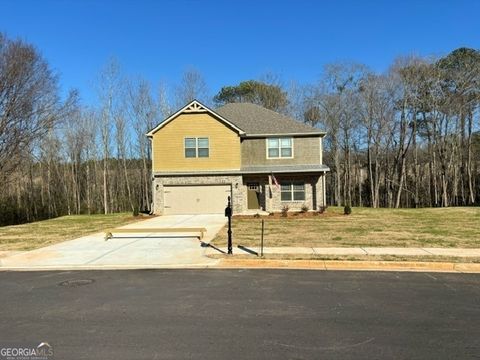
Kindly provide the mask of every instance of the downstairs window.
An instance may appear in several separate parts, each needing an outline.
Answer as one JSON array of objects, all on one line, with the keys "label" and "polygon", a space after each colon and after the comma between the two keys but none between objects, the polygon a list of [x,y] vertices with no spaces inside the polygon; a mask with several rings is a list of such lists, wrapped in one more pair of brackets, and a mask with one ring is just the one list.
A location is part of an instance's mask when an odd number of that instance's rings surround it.
[{"label": "downstairs window", "polygon": [[289,202],[290,201],[304,201],[305,199],[305,184],[301,182],[282,182],[281,185],[281,201]]}]

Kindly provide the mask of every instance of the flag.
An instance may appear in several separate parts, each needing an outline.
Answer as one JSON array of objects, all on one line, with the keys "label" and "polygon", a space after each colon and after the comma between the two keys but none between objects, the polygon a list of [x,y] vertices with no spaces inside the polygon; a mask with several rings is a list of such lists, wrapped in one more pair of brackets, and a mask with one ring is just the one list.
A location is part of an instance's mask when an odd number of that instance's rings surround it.
[{"label": "flag", "polygon": [[272,171],[271,176],[273,181],[278,191],[280,188],[280,186],[276,178],[273,173]]}]

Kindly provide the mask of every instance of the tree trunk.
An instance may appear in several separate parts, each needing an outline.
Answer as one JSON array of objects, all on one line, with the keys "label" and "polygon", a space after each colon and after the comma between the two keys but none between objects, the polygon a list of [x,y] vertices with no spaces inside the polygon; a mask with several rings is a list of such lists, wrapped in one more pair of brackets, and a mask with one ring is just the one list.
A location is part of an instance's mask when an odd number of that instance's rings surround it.
[{"label": "tree trunk", "polygon": [[104,214],[108,214],[109,212],[108,197],[107,178],[107,173],[108,169],[107,164],[107,160],[108,159],[104,158],[103,165],[103,200],[104,210]]}]

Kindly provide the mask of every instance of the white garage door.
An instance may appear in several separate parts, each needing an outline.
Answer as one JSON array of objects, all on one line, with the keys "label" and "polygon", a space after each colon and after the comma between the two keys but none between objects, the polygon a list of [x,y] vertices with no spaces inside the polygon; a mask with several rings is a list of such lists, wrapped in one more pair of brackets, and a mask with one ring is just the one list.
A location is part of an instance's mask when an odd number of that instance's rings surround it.
[{"label": "white garage door", "polygon": [[208,214],[223,213],[227,203],[227,198],[231,193],[231,185],[204,185],[198,186],[194,186],[164,186],[164,202],[165,214]]}]

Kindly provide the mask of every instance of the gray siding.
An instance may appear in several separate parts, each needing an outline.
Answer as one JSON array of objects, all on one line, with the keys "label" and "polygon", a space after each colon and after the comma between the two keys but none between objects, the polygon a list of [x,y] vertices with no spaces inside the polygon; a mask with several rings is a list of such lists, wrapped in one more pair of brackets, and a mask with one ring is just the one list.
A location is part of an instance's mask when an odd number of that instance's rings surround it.
[{"label": "gray siding", "polygon": [[294,159],[267,159],[266,152],[266,138],[248,138],[242,139],[241,146],[242,167],[251,166],[291,165],[321,164],[322,161],[320,151],[320,137],[317,136],[313,137],[294,137]]}]

